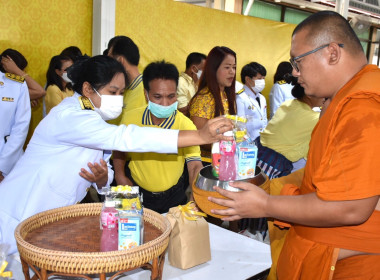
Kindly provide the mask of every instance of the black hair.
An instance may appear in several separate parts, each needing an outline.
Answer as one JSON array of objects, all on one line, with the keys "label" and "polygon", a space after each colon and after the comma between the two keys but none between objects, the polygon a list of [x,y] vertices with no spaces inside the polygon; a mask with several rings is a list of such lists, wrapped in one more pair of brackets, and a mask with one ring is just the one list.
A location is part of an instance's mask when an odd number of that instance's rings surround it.
[{"label": "black hair", "polygon": [[279,81],[284,80],[288,83],[292,82],[291,81],[289,75],[291,76],[293,68],[292,67],[290,63],[291,62],[283,61],[278,66],[275,74],[274,75],[274,83],[278,82]]},{"label": "black hair", "polygon": [[300,84],[298,82],[298,78],[292,76],[292,79],[291,84],[294,85],[291,92],[292,96],[298,100],[303,102],[303,99],[305,95],[304,88],[300,86]]},{"label": "black hair", "polygon": [[123,38],[126,36],[118,35],[120,36],[116,36],[110,39],[107,46],[107,50],[109,50],[113,47],[117,40],[121,39],[119,38]]},{"label": "black hair", "polygon": [[156,79],[171,80],[175,81],[177,87],[178,83],[179,73],[175,65],[164,61],[164,60],[160,61],[150,63],[144,70],[143,73],[143,83],[145,90],[149,92],[150,89],[149,84],[151,81]]},{"label": "black hair", "polygon": [[65,56],[70,57],[70,58],[74,63],[78,58],[82,57],[82,53],[80,49],[76,46],[72,46],[65,48],[61,53],[61,55]]},{"label": "black hair", "polygon": [[251,62],[243,67],[241,71],[241,80],[245,85],[245,77],[247,77],[251,78],[255,77],[259,74],[263,76],[266,76],[267,72],[264,66],[256,62]]},{"label": "black hair", "polygon": [[[27,67],[28,63],[28,62],[24,56],[19,52],[16,50],[9,48],[5,50],[4,50],[1,55],[5,57],[8,56],[14,61],[18,68],[19,68],[22,70],[23,70]],[[0,62],[0,71],[4,73],[5,71],[5,70]]]},{"label": "black hair", "polygon": [[121,36],[117,38],[113,44],[111,54],[112,52],[112,56],[123,56],[129,63],[133,65],[138,66],[140,58],[139,50],[136,44],[129,37],[123,36]]},{"label": "black hair", "polygon": [[[215,46],[208,54],[206,60],[203,72],[200,78],[199,83],[198,90],[190,101],[189,106],[190,108],[194,102],[198,97],[198,95],[203,95],[206,88],[212,95],[215,101],[215,117],[225,114],[222,98],[220,92],[220,88],[217,77],[217,72],[219,68],[224,60],[229,55],[233,56],[235,60],[235,63],[237,63],[236,54],[233,50],[225,46]],[[227,97],[229,114],[236,115],[236,94],[235,89],[236,73],[230,87],[225,87],[224,90],[226,93]]]},{"label": "black hair", "polygon": [[[61,70],[64,61],[73,61],[70,57],[62,55],[56,55],[58,56],[53,56],[51,60],[50,61],[46,76],[47,81],[46,88],[51,85],[55,85],[58,86],[61,91],[64,91],[65,89],[63,86],[62,77],[57,74],[55,70]],[[67,83],[65,88],[72,89],[72,85],[69,83]]]},{"label": "black hair", "polygon": [[187,56],[186,63],[186,69],[188,69],[193,65],[198,65],[204,60],[207,58],[204,54],[196,52],[192,52]]},{"label": "black hair", "polygon": [[82,57],[77,60],[68,70],[68,76],[73,83],[73,89],[78,93],[82,95],[82,90],[84,82],[88,82],[94,89],[99,90],[105,86],[113,79],[116,74],[121,73],[124,75],[125,81],[127,81],[127,76],[124,68],[119,62],[112,58],[107,56],[102,55],[98,55],[93,57]]}]

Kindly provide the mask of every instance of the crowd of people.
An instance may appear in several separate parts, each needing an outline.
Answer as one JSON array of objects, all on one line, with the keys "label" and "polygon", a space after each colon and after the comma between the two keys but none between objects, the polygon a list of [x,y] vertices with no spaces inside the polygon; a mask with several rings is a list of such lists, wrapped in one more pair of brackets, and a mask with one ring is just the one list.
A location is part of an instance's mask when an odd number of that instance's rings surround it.
[{"label": "crowd of people", "polygon": [[[375,82],[380,74],[378,67],[368,65],[360,42],[345,18],[334,12],[323,11],[314,14],[298,25],[293,33],[289,62],[280,62],[273,78],[274,84],[269,95],[269,119],[266,99],[263,94],[267,72],[264,65],[254,61],[242,66],[240,78],[243,85],[237,89],[236,72],[237,54],[227,46],[215,46],[207,55],[197,52],[190,53],[186,60],[184,72],[179,73],[176,66],[164,60],[151,62],[139,73],[139,47],[127,36],[117,36],[111,39],[103,55],[91,57],[82,54],[78,47],[69,47],[51,59],[46,75],[44,88],[25,72],[27,61],[17,50],[7,49],[1,54],[0,69],[0,193],[0,242],[11,244],[10,254],[16,251],[13,233],[18,223],[38,212],[82,201],[91,185],[99,192],[112,183],[139,186],[144,198],[143,206],[164,214],[172,207],[183,204],[193,197],[185,193],[203,166],[211,163],[211,144],[221,139],[232,139],[222,133],[232,129],[232,122],[222,116],[227,114],[247,117],[247,134],[258,147],[258,166],[272,179],[288,175],[305,167],[302,185],[286,185],[283,190],[287,195],[273,196],[248,183],[236,182],[230,184],[245,191],[234,193],[218,188],[214,189],[228,199],[209,198],[212,202],[226,206],[228,210],[212,210],[227,221],[251,218],[271,217],[292,224],[276,268],[279,279],[329,279],[346,275],[367,274],[369,279],[379,274],[373,269],[380,258],[379,215],[379,179],[376,173],[379,125],[379,88]],[[39,103],[44,103],[44,118],[37,127],[24,153],[23,147],[28,131],[32,107]]]}]

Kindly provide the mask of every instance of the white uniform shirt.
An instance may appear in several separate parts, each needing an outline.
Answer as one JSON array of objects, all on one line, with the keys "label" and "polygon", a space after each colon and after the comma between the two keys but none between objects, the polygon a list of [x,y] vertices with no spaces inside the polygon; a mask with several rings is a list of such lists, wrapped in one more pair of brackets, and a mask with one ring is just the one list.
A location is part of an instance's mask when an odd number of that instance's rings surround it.
[{"label": "white uniform shirt", "polygon": [[[167,130],[155,128],[142,128],[132,125],[127,126],[123,125],[117,126],[108,124],[94,110],[82,110],[78,99],[79,95],[75,93],[73,97],[66,98],[57,106],[53,108],[50,112],[39,124],[25,152],[12,171],[0,184],[0,243],[8,243],[11,247],[9,253],[13,253],[17,250],[13,234],[15,228],[19,222],[37,213],[58,207],[71,205],[82,200],[86,194],[86,189],[92,184],[79,175],[80,169],[85,167],[88,171],[87,162],[98,162],[102,159],[109,160],[111,150],[142,152],[177,153],[178,130]],[[108,185],[112,180],[113,172],[109,172]]]},{"label": "white uniform shirt", "polygon": [[28,89],[26,83],[17,81],[7,78],[4,73],[0,72],[0,151],[0,171],[6,176],[12,169],[23,153],[23,146],[28,133],[28,131],[31,115],[31,109]]},{"label": "white uniform shirt", "polygon": [[[267,106],[265,97],[261,93],[256,94],[248,87],[244,84],[244,91],[238,95],[236,99],[237,107],[237,114],[240,116],[244,116],[248,119],[247,124],[247,131],[249,136],[252,140],[256,139],[265,128],[267,124]],[[260,105],[259,105],[255,97],[259,97]]]},{"label": "white uniform shirt", "polygon": [[275,83],[272,88],[269,95],[270,109],[270,119],[272,118],[277,110],[284,101],[292,99],[295,99],[291,93],[292,90],[294,86],[291,84],[286,83],[284,80]]}]

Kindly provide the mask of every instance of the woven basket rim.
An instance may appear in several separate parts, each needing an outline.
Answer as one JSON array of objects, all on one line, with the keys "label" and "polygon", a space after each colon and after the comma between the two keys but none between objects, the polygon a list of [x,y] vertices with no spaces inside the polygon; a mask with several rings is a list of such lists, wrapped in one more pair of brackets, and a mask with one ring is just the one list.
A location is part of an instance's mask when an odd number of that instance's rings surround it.
[{"label": "woven basket rim", "polygon": [[[38,263],[40,268],[44,261],[51,263],[54,257],[66,258],[70,261],[72,259],[96,259],[97,262],[109,262],[113,259],[120,261],[137,254],[140,255],[146,253],[151,256],[150,260],[159,255],[157,252],[164,252],[168,244],[171,227],[170,223],[167,218],[150,209],[144,208],[144,220],[149,222],[162,231],[161,235],[155,239],[134,248],[126,250],[103,252],[81,252],[59,251],[42,248],[29,243],[22,236],[22,231],[30,225],[34,225],[46,217],[55,217],[56,220],[62,220],[68,217],[64,215],[74,214],[70,217],[79,216],[92,216],[100,214],[102,203],[89,203],[87,204],[80,204],[62,207],[49,210],[36,214],[21,222],[17,227],[15,231],[15,236],[17,244],[19,248],[20,256],[28,260],[29,262]],[[97,273],[93,269],[85,272],[88,273]],[[55,221],[49,221],[40,226],[54,222]],[[153,224],[150,219],[160,225]],[[26,235],[33,230],[25,232]],[[153,247],[156,252],[151,252]],[[67,271],[57,270],[59,272],[65,272]],[[52,268],[47,265],[46,269]],[[60,218],[59,214],[63,214]],[[131,267],[124,267],[126,269]]]}]

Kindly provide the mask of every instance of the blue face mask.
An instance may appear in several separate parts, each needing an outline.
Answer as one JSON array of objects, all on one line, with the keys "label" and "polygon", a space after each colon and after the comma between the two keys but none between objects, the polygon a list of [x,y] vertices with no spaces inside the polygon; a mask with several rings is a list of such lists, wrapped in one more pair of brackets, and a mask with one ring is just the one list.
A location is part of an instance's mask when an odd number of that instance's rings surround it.
[{"label": "blue face mask", "polygon": [[158,118],[167,118],[171,116],[177,109],[178,103],[178,101],[168,106],[164,106],[154,103],[149,100],[148,103],[148,108],[152,114]]}]

